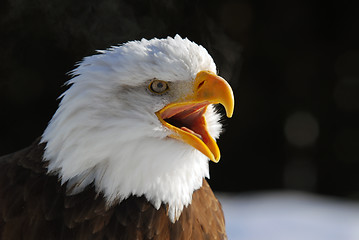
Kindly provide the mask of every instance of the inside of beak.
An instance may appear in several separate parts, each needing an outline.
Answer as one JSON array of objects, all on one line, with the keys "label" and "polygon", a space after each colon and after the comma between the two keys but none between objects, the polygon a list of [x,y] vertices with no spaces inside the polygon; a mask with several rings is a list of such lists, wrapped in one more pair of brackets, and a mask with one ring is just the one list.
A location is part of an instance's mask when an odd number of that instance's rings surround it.
[{"label": "inside of beak", "polygon": [[228,83],[222,78],[208,71],[200,71],[196,77],[193,86],[193,94],[186,97],[181,101],[175,102],[169,104],[159,111],[156,114],[162,124],[174,133],[169,136],[180,140],[190,145],[201,152],[214,162],[218,162],[220,158],[220,152],[217,144],[214,138],[209,134],[206,120],[204,115],[209,104],[222,104],[225,108],[227,116],[231,117],[233,113],[234,103],[233,93]]},{"label": "inside of beak", "polygon": [[190,145],[201,152],[214,162],[218,162],[220,158],[220,152],[216,143],[215,139],[212,138],[208,132],[207,128],[207,124],[204,115],[206,111],[209,104],[207,101],[202,103],[196,103],[180,104],[177,106],[173,106],[169,108],[161,114],[159,112],[159,118],[164,126],[173,131],[172,137],[180,140]]}]

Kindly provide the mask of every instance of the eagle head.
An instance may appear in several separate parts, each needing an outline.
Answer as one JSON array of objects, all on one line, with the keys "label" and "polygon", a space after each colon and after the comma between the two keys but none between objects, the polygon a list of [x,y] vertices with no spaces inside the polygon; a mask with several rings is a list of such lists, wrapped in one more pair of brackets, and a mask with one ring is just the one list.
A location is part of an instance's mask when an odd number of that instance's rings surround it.
[{"label": "eagle head", "polygon": [[217,162],[221,156],[215,140],[221,132],[220,116],[213,106],[219,103],[224,106],[228,117],[232,115],[234,103],[232,90],[224,79],[216,75],[216,65],[205,48],[177,35],[173,38],[133,41],[99,52],[95,55],[87,57],[72,72],[72,79],[67,83],[70,87],[60,96],[61,100],[59,107],[42,136],[42,142],[46,144],[44,160],[48,162],[48,174],[57,174],[62,184],[66,184],[69,194],[75,194],[82,191],[86,186],[93,184],[97,192],[103,194],[109,207],[132,195],[137,196],[144,196],[158,209],[163,203],[168,205],[168,214],[172,222],[178,219],[184,207],[191,203],[192,192],[201,187],[203,178],[209,176],[208,159]]}]

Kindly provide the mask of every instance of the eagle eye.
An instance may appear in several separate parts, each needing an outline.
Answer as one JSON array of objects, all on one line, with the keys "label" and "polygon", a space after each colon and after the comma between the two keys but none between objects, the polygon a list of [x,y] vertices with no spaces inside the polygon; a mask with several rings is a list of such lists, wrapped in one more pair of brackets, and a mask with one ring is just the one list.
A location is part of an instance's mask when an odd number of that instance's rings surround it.
[{"label": "eagle eye", "polygon": [[154,80],[153,79],[149,85],[149,90],[154,93],[159,94],[161,94],[167,91],[168,89],[168,83],[164,81],[155,79]]}]

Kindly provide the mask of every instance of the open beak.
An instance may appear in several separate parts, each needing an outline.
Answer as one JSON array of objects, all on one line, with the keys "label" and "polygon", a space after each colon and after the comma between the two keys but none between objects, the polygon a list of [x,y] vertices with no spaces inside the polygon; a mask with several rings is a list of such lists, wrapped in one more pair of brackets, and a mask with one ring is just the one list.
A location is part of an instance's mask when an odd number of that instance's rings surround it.
[{"label": "open beak", "polygon": [[218,162],[220,158],[220,152],[217,143],[208,132],[206,120],[204,114],[209,104],[222,104],[225,108],[227,117],[231,118],[234,108],[234,99],[232,90],[228,83],[224,79],[209,71],[200,71],[196,76],[193,85],[193,93],[185,97],[180,100],[167,105],[156,113],[157,117],[164,126],[173,131],[173,133],[169,136],[180,140],[192,146],[201,152],[214,162]]}]

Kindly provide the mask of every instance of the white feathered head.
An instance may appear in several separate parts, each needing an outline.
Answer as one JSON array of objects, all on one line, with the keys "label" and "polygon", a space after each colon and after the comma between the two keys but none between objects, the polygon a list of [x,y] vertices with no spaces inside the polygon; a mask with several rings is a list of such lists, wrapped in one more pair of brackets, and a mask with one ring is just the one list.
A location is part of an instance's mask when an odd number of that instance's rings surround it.
[{"label": "white feathered head", "polygon": [[219,135],[221,127],[219,114],[215,112],[213,104],[221,103],[225,107],[228,117],[232,116],[234,102],[232,90],[225,80],[216,75],[216,66],[208,52],[202,47],[177,35],[173,38],[133,41],[111,48],[96,55],[85,58],[73,72],[73,78],[67,83],[71,86],[61,97],[59,108],[53,117],[43,135],[42,140],[46,145],[44,160],[49,162],[48,169],[49,173],[56,173],[72,194],[82,191],[88,185],[93,183],[97,191],[102,193],[109,205],[116,203],[131,195],[144,196],[158,209],[162,203],[169,205],[169,217],[173,222],[178,218],[183,208],[190,203],[193,191],[201,187],[203,178],[208,176],[208,159],[217,162],[221,156],[215,140]]}]

